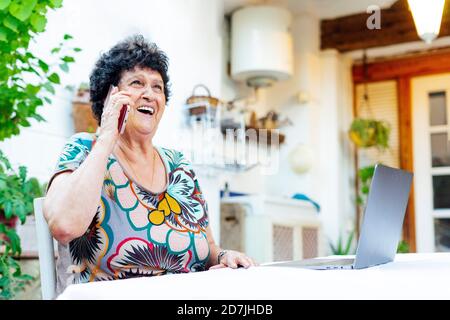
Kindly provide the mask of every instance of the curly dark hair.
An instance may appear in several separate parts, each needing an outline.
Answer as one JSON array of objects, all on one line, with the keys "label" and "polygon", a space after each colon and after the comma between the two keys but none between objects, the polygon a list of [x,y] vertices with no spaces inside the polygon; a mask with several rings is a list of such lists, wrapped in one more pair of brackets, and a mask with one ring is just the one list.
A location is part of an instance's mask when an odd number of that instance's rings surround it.
[{"label": "curly dark hair", "polygon": [[123,72],[132,70],[136,67],[144,68],[145,67],[150,68],[160,73],[164,84],[164,92],[167,103],[170,97],[170,88],[168,72],[168,57],[155,43],[149,42],[141,35],[133,35],[118,43],[107,52],[102,54],[96,63],[90,77],[90,99],[92,103],[92,111],[99,125],[101,125],[101,118],[106,97],[111,84],[117,86],[123,73]]}]

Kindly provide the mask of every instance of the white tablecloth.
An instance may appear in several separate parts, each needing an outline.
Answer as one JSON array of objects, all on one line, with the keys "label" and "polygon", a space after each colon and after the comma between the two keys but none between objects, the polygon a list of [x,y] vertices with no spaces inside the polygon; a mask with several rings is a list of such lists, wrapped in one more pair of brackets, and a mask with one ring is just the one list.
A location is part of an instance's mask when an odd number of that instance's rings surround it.
[{"label": "white tablecloth", "polygon": [[260,266],[247,269],[219,269],[195,273],[168,275],[156,277],[108,281],[70,285],[57,299],[150,299],[154,300],[167,299],[219,299],[223,300],[236,299],[343,299],[450,299],[450,253],[433,253],[431,254],[403,254],[397,255],[394,262],[370,268],[358,270],[326,270],[322,271],[288,267]]}]

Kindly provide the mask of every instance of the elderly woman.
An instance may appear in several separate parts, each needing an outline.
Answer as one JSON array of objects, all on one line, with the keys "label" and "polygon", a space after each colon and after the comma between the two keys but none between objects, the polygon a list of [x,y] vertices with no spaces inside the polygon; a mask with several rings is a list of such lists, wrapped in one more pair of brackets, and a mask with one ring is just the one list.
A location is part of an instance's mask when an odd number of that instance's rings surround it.
[{"label": "elderly woman", "polygon": [[[209,226],[207,205],[200,188],[199,182],[190,164],[180,152],[153,145],[152,141],[164,112],[170,95],[167,57],[155,44],[149,43],[141,36],[134,36],[117,44],[108,52],[102,55],[96,64],[90,78],[90,90],[93,112],[100,126],[97,134],[81,133],[73,135],[65,146],[49,186],[44,205],[44,213],[54,238],[59,241],[58,280],[58,292],[62,291],[67,284],[93,281],[200,271],[210,268],[252,266],[254,262],[242,253],[230,250],[223,250],[216,245]],[[118,130],[118,117],[123,104],[129,106],[128,120],[122,135]]]}]

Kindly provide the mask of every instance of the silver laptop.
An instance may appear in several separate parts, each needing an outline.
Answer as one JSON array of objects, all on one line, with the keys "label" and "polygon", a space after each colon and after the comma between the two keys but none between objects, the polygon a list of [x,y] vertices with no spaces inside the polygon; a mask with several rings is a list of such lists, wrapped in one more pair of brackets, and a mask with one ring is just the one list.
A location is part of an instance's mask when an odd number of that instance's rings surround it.
[{"label": "silver laptop", "polygon": [[266,264],[266,266],[276,266],[297,267],[324,270],[331,269],[361,269],[390,262],[394,259],[400,238],[413,175],[409,172],[377,164],[373,176],[366,206],[355,258],[351,259],[309,259],[276,263]]}]

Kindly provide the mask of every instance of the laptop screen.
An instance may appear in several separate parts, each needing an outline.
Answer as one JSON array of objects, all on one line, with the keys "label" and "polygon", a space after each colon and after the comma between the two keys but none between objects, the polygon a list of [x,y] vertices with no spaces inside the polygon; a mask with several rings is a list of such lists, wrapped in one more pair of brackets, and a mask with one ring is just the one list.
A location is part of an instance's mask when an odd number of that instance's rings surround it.
[{"label": "laptop screen", "polygon": [[363,218],[360,236],[356,253],[355,263],[354,268],[363,268],[388,262],[393,261],[401,235],[402,227],[409,196],[412,179],[412,174],[406,171],[385,166],[378,164],[375,169]]}]

